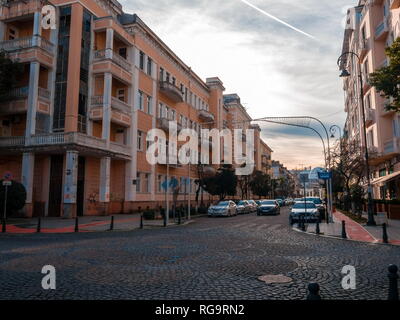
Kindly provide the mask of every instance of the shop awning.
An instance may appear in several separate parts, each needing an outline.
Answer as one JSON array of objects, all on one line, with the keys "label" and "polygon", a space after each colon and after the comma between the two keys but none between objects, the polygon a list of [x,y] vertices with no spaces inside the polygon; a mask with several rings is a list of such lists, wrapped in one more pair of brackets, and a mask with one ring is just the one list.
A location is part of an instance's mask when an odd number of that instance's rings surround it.
[{"label": "shop awning", "polygon": [[378,184],[382,185],[400,176],[400,171],[398,171],[386,176],[380,178],[372,182],[372,184]]}]

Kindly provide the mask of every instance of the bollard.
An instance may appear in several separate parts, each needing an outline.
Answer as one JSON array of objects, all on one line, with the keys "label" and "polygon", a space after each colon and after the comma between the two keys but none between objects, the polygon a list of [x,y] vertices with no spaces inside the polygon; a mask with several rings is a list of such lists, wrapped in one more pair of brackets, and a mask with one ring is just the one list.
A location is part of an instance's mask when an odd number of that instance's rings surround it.
[{"label": "bollard", "polygon": [[305,217],[303,214],[301,217],[302,224],[301,222],[301,229],[304,233],[306,230],[305,221]]},{"label": "bollard", "polygon": [[398,279],[399,277],[397,273],[398,271],[398,267],[395,265],[389,265],[388,269],[389,273],[388,275],[389,279],[389,289],[388,300],[393,301],[397,301],[399,300],[398,287]]},{"label": "bollard", "polygon": [[143,215],[141,212],[140,217],[140,229],[143,229],[144,225],[143,227]]},{"label": "bollard", "polygon": [[387,230],[387,226],[386,223],[383,223],[382,228],[383,226],[383,243],[387,243],[385,244],[389,243],[388,238]]},{"label": "bollard", "polygon": [[2,219],[2,233],[6,233],[6,223],[5,219]]},{"label": "bollard", "polygon": [[41,217],[38,217],[37,232],[38,233],[42,232],[41,231]]},{"label": "bollard", "polygon": [[113,231],[114,227],[114,216],[111,216],[110,228],[109,231]]},{"label": "bollard", "polygon": [[321,300],[321,296],[319,294],[320,288],[318,283],[311,283],[308,285],[308,289],[309,293],[307,296],[307,300]]},{"label": "bollard", "polygon": [[78,217],[76,217],[75,220],[75,230],[73,231],[78,232],[79,232],[79,224]]},{"label": "bollard", "polygon": [[318,221],[317,219],[316,226],[316,234],[319,235],[320,233],[319,219]]},{"label": "bollard", "polygon": [[346,229],[345,222],[346,221],[342,221],[342,237],[343,239],[347,239]]},{"label": "bollard", "polygon": [[178,225],[182,224],[181,223],[181,209],[178,209]]},{"label": "bollard", "polygon": [[160,210],[163,216],[163,226],[166,227],[167,227],[167,221],[166,210],[162,208]]}]

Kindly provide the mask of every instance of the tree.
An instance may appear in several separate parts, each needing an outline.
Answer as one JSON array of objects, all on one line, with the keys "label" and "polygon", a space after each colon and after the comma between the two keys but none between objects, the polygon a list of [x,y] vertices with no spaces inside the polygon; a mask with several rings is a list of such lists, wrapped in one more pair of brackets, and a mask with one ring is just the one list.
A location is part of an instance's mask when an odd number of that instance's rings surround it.
[{"label": "tree", "polygon": [[[25,187],[20,183],[12,180],[12,185],[7,187],[7,216],[10,216],[15,213],[22,209],[25,205],[26,199],[26,192]],[[6,187],[2,185],[3,180],[0,180],[0,206],[1,218],[3,217],[4,211],[5,189]]]},{"label": "tree", "polygon": [[375,87],[380,94],[391,102],[386,105],[386,110],[393,110],[400,113],[400,37],[392,44],[392,46],[385,49],[386,54],[389,58],[390,62],[389,66],[383,67],[374,72],[369,75],[369,81],[371,85]]},{"label": "tree", "polygon": [[10,59],[5,51],[0,50],[0,101],[4,101],[5,99],[9,98],[11,90],[16,87],[19,79],[23,72],[23,64],[14,61]]},{"label": "tree", "polygon": [[234,170],[231,165],[222,165],[214,176],[202,177],[195,182],[205,191],[214,196],[219,196],[220,201],[224,200],[228,196],[235,196],[236,194],[237,182],[238,180]]},{"label": "tree", "polygon": [[263,197],[267,197],[271,189],[271,181],[270,176],[266,174],[261,171],[255,171],[251,177],[249,184],[249,186],[253,194],[259,196],[260,198]]}]

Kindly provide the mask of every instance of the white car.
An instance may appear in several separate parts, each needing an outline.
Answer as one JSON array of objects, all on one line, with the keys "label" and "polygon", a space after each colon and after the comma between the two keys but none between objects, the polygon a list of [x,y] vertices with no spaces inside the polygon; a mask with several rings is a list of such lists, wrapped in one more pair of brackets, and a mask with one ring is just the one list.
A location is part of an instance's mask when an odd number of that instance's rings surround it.
[{"label": "white car", "polygon": [[237,215],[237,208],[236,204],[232,201],[222,201],[218,203],[218,204],[210,206],[208,210],[208,216],[212,217],[217,216],[233,216]]},{"label": "white car", "polygon": [[315,222],[319,221],[320,217],[318,208],[317,207],[314,202],[308,201],[307,202],[303,201],[297,201],[293,206],[290,213],[289,218],[291,225],[295,222],[299,222],[300,219],[303,215],[305,223],[306,222]]}]

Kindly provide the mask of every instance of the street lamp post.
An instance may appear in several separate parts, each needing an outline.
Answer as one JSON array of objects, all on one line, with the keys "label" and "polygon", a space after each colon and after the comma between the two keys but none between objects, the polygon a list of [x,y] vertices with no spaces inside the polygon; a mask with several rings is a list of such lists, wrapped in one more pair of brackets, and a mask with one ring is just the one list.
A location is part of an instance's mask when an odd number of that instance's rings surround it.
[{"label": "street lamp post", "polygon": [[367,143],[367,137],[366,120],[365,111],[364,96],[363,85],[362,66],[360,56],[352,51],[348,51],[343,53],[338,59],[337,63],[339,67],[342,72],[340,77],[349,77],[350,74],[341,63],[343,58],[347,55],[351,55],[356,57],[358,61],[359,70],[360,92],[360,98],[362,111],[363,127],[363,134],[365,153],[366,169],[368,194],[367,203],[368,220],[367,223],[368,226],[376,226],[376,223],[374,217],[373,211],[372,190],[370,175],[369,156],[368,148]]}]

